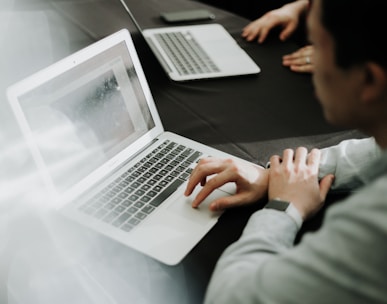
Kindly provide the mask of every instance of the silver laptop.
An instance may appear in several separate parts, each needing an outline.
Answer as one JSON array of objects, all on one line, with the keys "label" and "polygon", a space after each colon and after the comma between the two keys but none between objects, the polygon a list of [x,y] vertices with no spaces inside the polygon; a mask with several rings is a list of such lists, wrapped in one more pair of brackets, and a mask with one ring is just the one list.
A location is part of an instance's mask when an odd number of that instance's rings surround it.
[{"label": "silver laptop", "polygon": [[175,81],[182,81],[243,75],[256,74],[260,73],[260,68],[238,44],[234,38],[219,24],[210,24],[168,27],[164,28],[142,29],[140,27],[124,0],[120,0],[132,20],[145,39],[162,66],[170,78]]},{"label": "silver laptop", "polygon": [[107,236],[169,265],[178,264],[183,258],[216,223],[220,214],[208,211],[208,203],[218,197],[227,195],[235,190],[235,186],[230,184],[216,191],[197,210],[191,207],[192,198],[186,198],[183,193],[190,172],[200,158],[206,156],[233,157],[225,153],[164,130],[128,30],[121,30],[58,62],[7,89],[8,98],[47,188],[50,198],[57,209],[66,216]]}]

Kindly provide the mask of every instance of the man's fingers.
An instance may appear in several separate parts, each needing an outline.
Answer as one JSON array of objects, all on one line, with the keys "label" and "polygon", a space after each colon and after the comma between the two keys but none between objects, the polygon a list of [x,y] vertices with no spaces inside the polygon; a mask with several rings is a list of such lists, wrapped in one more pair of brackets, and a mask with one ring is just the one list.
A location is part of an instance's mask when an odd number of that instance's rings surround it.
[{"label": "man's fingers", "polygon": [[200,160],[198,165],[196,166],[192,172],[190,177],[184,194],[188,197],[193,191],[198,184],[205,185],[207,176],[214,174],[220,171],[220,167],[219,163],[220,162],[215,159],[210,158],[206,158]]},{"label": "man's fingers", "polygon": [[206,185],[201,189],[192,202],[191,205],[193,208],[197,208],[205,199],[206,198],[211,194],[214,189],[212,189]]},{"label": "man's fingers", "polygon": [[297,148],[295,156],[295,164],[297,165],[301,165],[306,164],[307,154],[308,153],[306,148],[302,147],[298,147],[300,148]]},{"label": "man's fingers", "polygon": [[250,201],[247,196],[246,193],[239,193],[241,194],[237,194],[229,196],[225,196],[215,200],[209,205],[210,210],[213,211],[222,211],[231,208],[237,207],[243,205],[250,202]]},{"label": "man's fingers", "polygon": [[327,195],[334,181],[334,175],[330,174],[326,176],[320,181],[320,195],[321,201],[325,201]]},{"label": "man's fingers", "polygon": [[288,166],[289,165],[293,163],[294,156],[294,152],[293,149],[285,149],[283,152],[283,154],[282,163]]},{"label": "man's fingers", "polygon": [[320,162],[321,155],[321,151],[318,149],[315,148],[311,150],[308,156],[308,157],[307,161],[309,165],[318,166]]},{"label": "man's fingers", "polygon": [[224,172],[222,172],[208,179],[204,186],[203,187],[199,192],[192,202],[192,207],[196,208],[200,205],[202,201],[206,199],[212,192],[225,184],[230,181],[230,180]]},{"label": "man's fingers", "polygon": [[280,156],[278,155],[274,155],[270,157],[270,167],[274,167],[279,165],[280,164],[282,160]]}]

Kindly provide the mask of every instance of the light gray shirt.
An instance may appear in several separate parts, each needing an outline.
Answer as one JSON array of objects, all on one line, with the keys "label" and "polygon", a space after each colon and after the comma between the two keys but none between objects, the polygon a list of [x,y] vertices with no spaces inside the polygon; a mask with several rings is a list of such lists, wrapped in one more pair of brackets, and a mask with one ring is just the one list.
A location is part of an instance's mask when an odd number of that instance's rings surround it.
[{"label": "light gray shirt", "polygon": [[238,303],[352,303],[387,303],[387,212],[387,151],[380,151],[373,138],[345,141],[338,145],[324,150],[320,168],[321,176],[331,172],[336,176],[332,190],[349,189],[357,190],[346,199],[328,209],[323,225],[318,232],[306,234],[298,245],[294,246],[294,242],[298,229],[294,221],[284,212],[271,209],[265,209],[258,211],[252,215],[240,239],[226,249],[218,262],[207,290],[205,303],[233,304]]}]

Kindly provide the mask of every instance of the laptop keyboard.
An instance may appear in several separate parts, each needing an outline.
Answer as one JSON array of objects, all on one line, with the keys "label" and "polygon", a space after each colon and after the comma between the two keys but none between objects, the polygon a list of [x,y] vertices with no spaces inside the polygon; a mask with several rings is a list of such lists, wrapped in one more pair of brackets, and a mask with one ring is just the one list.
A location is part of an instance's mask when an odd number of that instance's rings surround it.
[{"label": "laptop keyboard", "polygon": [[167,140],[138,162],[130,169],[125,172],[92,198],[79,207],[81,211],[87,214],[119,228],[125,231],[129,231],[136,226],[164,202],[164,200],[174,192],[183,182],[187,180],[192,170],[190,166],[198,161],[202,153],[171,141]]},{"label": "laptop keyboard", "polygon": [[175,66],[179,74],[182,75],[199,74],[215,72],[219,72],[219,69],[216,65],[189,32],[184,33],[178,32],[170,32],[166,33],[160,33],[155,35],[156,38],[161,46]]}]

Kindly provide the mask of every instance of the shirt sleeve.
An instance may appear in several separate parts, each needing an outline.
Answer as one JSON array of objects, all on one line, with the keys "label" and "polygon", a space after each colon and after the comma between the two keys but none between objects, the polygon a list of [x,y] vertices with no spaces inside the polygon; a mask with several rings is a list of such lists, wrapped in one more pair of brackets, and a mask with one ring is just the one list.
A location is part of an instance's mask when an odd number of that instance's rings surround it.
[{"label": "shirt sleeve", "polygon": [[364,139],[358,139],[346,140],[337,145],[328,148],[322,149],[322,157],[320,162],[319,177],[321,178],[330,173],[335,174],[335,181],[331,188],[333,190],[352,190],[364,184],[363,178],[361,174],[364,168],[368,167],[374,160],[381,156],[382,151],[378,146],[373,138],[368,138]]},{"label": "shirt sleeve", "polygon": [[257,298],[257,289],[262,281],[262,277],[260,273],[267,264],[271,261],[276,254],[286,251],[293,246],[298,227],[294,220],[284,212],[271,209],[263,209],[253,214],[249,220],[240,239],[235,243],[228,247],[218,262],[207,291],[205,302],[207,304],[221,303],[224,304],[247,303],[264,303],[262,294]]},{"label": "shirt sleeve", "polygon": [[373,187],[360,191],[338,205],[328,210],[323,226],[319,231],[305,235],[301,243],[294,247],[293,243],[297,232],[297,225],[284,212],[268,209],[258,211],[252,215],[240,239],[225,250],[218,262],[208,287],[205,299],[205,304],[230,304],[241,303],[245,304],[274,303],[278,304],[305,303],[384,303],[387,284],[385,278],[386,268],[384,264],[386,248],[385,242],[387,227],[384,214],[387,214],[387,206],[384,202],[386,177]]}]

